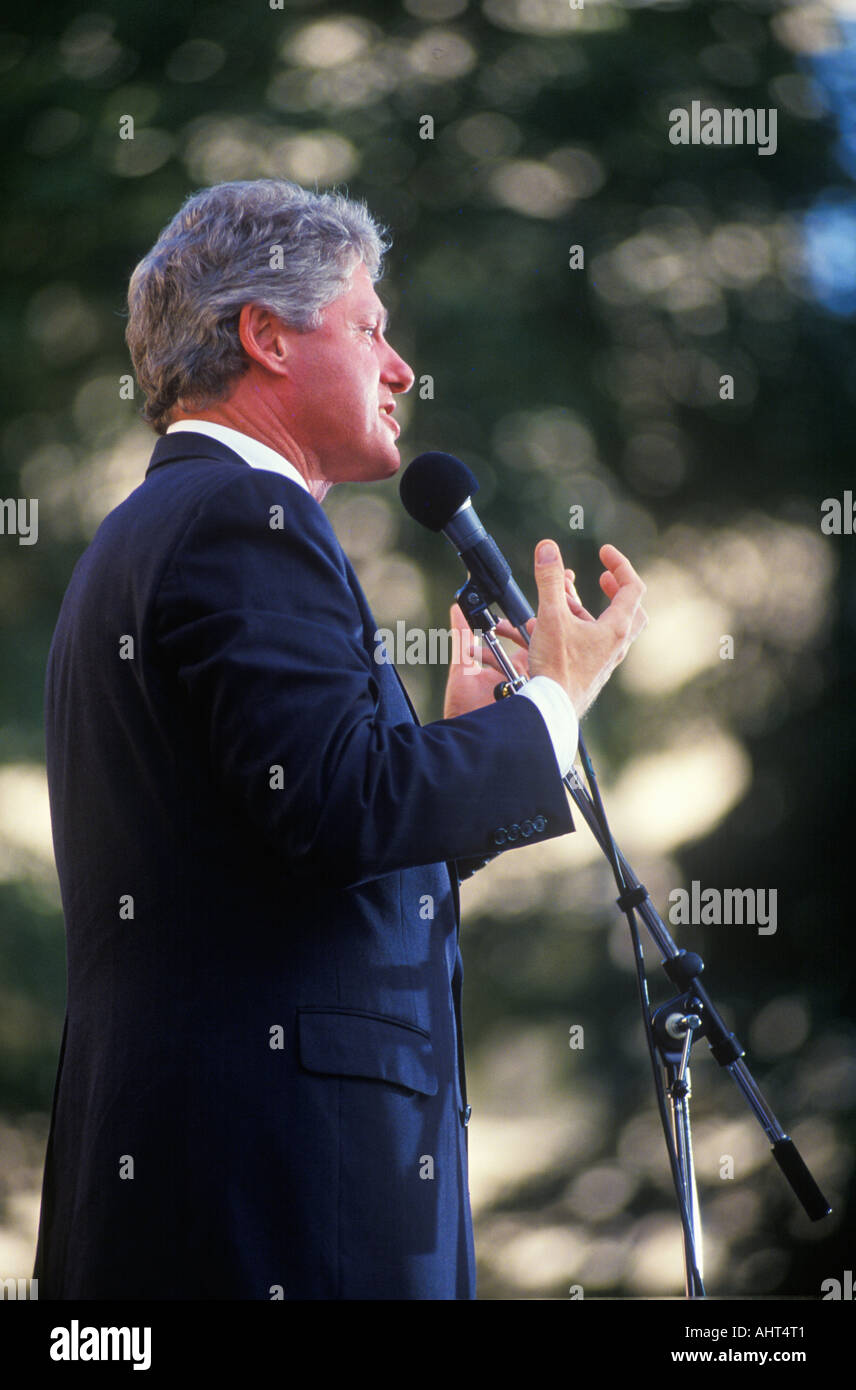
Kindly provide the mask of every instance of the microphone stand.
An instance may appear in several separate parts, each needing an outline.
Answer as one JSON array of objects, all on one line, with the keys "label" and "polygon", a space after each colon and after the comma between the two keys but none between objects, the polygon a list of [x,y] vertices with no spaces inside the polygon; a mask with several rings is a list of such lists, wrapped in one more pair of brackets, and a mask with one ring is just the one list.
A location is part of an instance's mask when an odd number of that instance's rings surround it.
[{"label": "microphone stand", "polygon": [[[693,1159],[689,1106],[690,1088],[689,1055],[693,1042],[704,1036],[717,1062],[730,1074],[771,1144],[771,1153],[812,1222],[823,1218],[832,1210],[795,1146],[767,1104],[744,1061],[744,1049],[728,1029],[699,978],[705,966],[699,955],[678,948],[634,871],[614,841],[606,817],[592,763],[580,733],[578,750],[588,789],[575,767],[562,780],[611,868],[619,891],[617,905],[626,916],[634,945],[637,978],[658,1103],[682,1226],[686,1293],[687,1298],[705,1298],[701,1256],[702,1233]],[[495,635],[498,620],[490,610],[490,603],[500,603],[504,593],[483,573],[476,582],[471,575],[454,597],[473,631],[481,635],[507,678],[496,687],[495,698],[506,698],[517,692],[528,679],[518,673]],[[677,993],[651,1013],[636,917],[637,912],[661,954],[663,969]],[[518,602],[511,620],[528,646],[530,638],[524,623],[516,621],[520,610]],[[670,1114],[665,1106],[668,1093]]]}]

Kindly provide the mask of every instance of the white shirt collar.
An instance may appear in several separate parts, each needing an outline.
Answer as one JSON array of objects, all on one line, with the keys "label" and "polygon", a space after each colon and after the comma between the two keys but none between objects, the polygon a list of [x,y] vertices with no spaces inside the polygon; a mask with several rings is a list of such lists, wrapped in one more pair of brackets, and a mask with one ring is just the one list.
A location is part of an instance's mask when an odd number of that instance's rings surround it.
[{"label": "white shirt collar", "polygon": [[286,458],[258,440],[239,431],[213,422],[187,419],[175,422],[168,427],[166,433],[188,431],[206,435],[224,444],[230,448],[252,467],[274,471],[297,483],[309,492],[308,484],[301,474]]}]

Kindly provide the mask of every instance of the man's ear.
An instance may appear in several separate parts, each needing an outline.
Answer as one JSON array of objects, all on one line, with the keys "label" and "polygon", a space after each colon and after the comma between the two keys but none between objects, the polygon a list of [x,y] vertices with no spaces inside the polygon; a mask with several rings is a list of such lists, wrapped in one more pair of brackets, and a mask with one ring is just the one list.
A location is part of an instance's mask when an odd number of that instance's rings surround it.
[{"label": "man's ear", "polygon": [[242,306],[239,317],[239,334],[241,345],[249,357],[271,372],[281,375],[286,374],[289,349],[287,340],[288,331],[280,318],[263,305],[251,303]]}]

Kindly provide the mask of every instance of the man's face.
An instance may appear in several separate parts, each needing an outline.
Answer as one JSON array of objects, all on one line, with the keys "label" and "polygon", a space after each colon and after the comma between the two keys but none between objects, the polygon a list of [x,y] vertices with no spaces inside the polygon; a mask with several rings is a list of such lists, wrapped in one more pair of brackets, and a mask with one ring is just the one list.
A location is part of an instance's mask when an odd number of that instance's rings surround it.
[{"label": "man's face", "polygon": [[386,311],[378,298],[364,263],[359,263],[347,291],[323,310],[320,328],[304,334],[289,334],[283,426],[300,447],[314,475],[333,483],[386,478],[401,466],[396,442],[400,428],[393,417],[396,395],[410,389],[415,378],[411,369],[385,341]]}]

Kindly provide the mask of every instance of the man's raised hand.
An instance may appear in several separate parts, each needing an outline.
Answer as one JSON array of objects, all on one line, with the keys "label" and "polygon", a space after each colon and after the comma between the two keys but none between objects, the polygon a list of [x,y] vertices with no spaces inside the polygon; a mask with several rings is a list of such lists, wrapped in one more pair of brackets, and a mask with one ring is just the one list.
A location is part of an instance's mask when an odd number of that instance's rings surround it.
[{"label": "man's raised hand", "polygon": [[612,545],[603,545],[598,553],[605,568],[598,582],[611,603],[596,620],[580,603],[569,600],[566,573],[558,547],[553,541],[540,541],[535,552],[535,574],[539,598],[538,615],[526,625],[532,639],[528,654],[529,676],[546,675],[557,681],[568,692],[579,718],[584,714],[647,623],[647,615],[641,606],[645,586],[626,557]]}]

